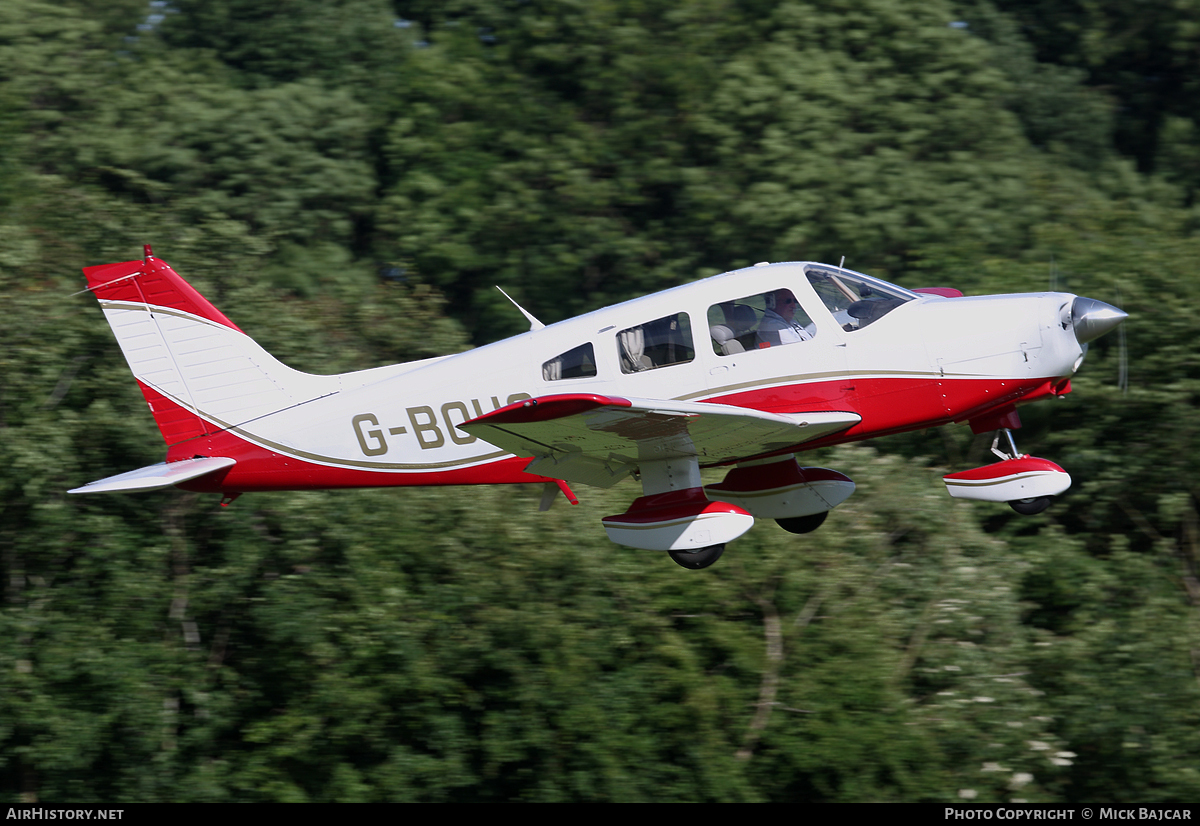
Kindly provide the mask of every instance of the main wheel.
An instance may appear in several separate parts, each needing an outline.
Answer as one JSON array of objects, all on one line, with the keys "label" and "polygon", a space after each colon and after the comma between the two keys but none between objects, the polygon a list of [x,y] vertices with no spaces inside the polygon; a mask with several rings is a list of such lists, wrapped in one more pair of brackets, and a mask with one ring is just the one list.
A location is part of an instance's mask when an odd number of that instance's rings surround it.
[{"label": "main wheel", "polygon": [[814,531],[822,525],[828,516],[828,510],[814,514],[797,517],[784,518],[775,520],[780,527],[793,534],[805,534]]},{"label": "main wheel", "polygon": [[695,551],[679,550],[667,551],[671,558],[680,566],[691,569],[701,569],[709,567],[721,557],[725,548],[724,543],[701,548]]},{"label": "main wheel", "polygon": [[1013,500],[1008,503],[1013,510],[1022,515],[1034,515],[1042,512],[1048,508],[1053,498],[1048,496],[1039,497],[1017,500]]}]

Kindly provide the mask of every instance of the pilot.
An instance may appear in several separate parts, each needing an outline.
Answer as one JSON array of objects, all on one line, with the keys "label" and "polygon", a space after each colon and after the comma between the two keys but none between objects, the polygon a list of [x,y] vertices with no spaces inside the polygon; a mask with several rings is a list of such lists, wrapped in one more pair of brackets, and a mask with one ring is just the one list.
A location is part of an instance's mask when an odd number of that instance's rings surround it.
[{"label": "pilot", "polygon": [[757,339],[759,347],[791,344],[813,338],[805,329],[802,323],[794,318],[798,303],[791,291],[786,288],[767,295],[767,308],[758,328]]}]

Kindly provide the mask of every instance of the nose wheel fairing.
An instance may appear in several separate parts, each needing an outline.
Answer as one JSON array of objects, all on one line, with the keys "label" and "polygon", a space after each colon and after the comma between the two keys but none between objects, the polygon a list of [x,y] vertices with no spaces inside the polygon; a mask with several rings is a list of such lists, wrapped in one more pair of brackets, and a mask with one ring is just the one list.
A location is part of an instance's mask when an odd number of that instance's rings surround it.
[{"label": "nose wheel fairing", "polygon": [[1011,502],[1019,500],[1056,496],[1067,490],[1071,484],[1071,476],[1056,464],[1045,459],[1029,456],[1020,456],[982,467],[947,475],[943,477],[949,493],[952,497],[994,502]]},{"label": "nose wheel fairing", "polygon": [[[1002,426],[996,433],[990,450],[1003,460],[993,464],[943,476],[948,491],[952,497],[994,502],[1007,502],[1018,513],[1030,515],[1042,512],[1049,504],[1052,498],[1066,491],[1071,486],[1071,477],[1065,470],[1049,460],[1018,453],[1011,429]],[[1000,447],[1002,438],[1006,441],[1009,452]],[[1018,421],[1014,412],[1011,421]]]}]

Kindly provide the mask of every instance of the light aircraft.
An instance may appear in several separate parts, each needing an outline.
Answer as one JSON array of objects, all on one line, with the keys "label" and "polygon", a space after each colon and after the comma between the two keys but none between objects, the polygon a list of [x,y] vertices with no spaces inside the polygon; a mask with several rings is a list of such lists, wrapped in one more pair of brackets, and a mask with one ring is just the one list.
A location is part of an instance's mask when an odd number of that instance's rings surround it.
[{"label": "light aircraft", "polygon": [[[665,551],[684,568],[707,568],[760,517],[796,534],[812,531],[855,490],[854,481],[837,471],[800,465],[797,451],[965,421],[976,433],[997,432],[992,447],[1000,462],[944,476],[950,496],[1011,504],[1020,513],[1038,513],[1072,482],[1054,462],[1018,453],[1011,431],[1021,426],[1016,405],[1070,392],[1070,378],[1083,362],[1087,343],[1118,325],[1127,314],[1101,301],[1058,292],[967,297],[949,287],[910,290],[837,266],[808,262],[760,263],[544,326],[524,310],[530,331],[459,354],[338,375],[313,375],[291,370],[270,355],[146,247],[143,259],[83,269],[167,443],[166,462],[90,483],[71,493],[134,491],[168,487],[223,494],[222,505],[249,491],[426,485],[542,483],[544,511],[561,492],[574,503],[571,482],[605,488],[632,476],[643,491],[624,512],[601,520],[610,540],[632,548]],[[721,483],[703,485],[702,468],[729,468]]]}]

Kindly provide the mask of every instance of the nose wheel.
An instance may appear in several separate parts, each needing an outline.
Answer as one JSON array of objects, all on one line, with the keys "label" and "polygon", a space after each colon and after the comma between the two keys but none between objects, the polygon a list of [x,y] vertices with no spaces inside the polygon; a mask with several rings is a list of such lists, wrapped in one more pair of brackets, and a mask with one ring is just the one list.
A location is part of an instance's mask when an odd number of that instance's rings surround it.
[{"label": "nose wheel", "polygon": [[695,570],[707,568],[716,562],[721,556],[725,549],[725,544],[717,544],[698,549],[694,551],[684,550],[671,550],[667,552],[673,560],[682,567]]},{"label": "nose wheel", "polygon": [[[1026,458],[1018,451],[1011,429],[1003,428],[996,433],[991,448],[992,452],[1003,460]],[[1049,507],[1053,500],[1053,496],[1038,496],[1011,500],[1007,503],[1017,513],[1023,515],[1035,515],[1043,512]],[[1010,452],[1006,452],[999,446],[1002,437],[1006,439]]]},{"label": "nose wheel", "polygon": [[1037,497],[1009,501],[1008,503],[1013,510],[1019,514],[1026,515],[1036,515],[1046,510],[1052,502],[1052,497],[1047,496]]}]

